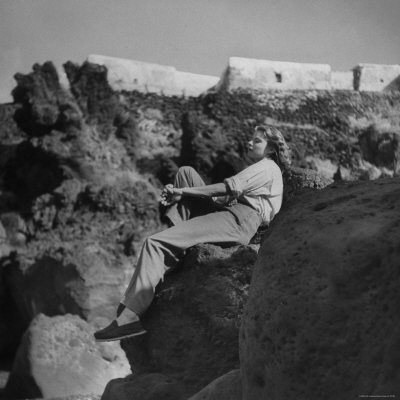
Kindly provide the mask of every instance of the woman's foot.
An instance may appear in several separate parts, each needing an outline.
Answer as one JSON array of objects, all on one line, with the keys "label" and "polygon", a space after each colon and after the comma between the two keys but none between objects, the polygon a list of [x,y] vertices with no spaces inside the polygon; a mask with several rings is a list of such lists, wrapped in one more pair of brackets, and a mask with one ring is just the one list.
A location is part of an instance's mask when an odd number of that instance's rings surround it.
[{"label": "woman's foot", "polygon": [[138,321],[140,320],[138,315],[137,314],[126,307],[119,313],[119,314],[116,319],[118,325],[122,325]]},{"label": "woman's foot", "polygon": [[111,322],[111,324],[104,328],[95,332],[94,335],[96,341],[114,341],[128,338],[144,334],[146,331],[143,327],[140,320],[138,315],[125,307],[124,309],[116,319]]}]

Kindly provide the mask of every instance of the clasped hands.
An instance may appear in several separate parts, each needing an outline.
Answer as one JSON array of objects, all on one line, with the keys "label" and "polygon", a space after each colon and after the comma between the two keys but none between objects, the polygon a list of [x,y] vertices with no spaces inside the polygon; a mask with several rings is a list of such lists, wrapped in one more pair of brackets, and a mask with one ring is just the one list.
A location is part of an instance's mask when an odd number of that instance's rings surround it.
[{"label": "clasped hands", "polygon": [[163,206],[169,206],[181,200],[183,193],[182,189],[180,188],[174,188],[172,184],[167,184],[164,188],[161,194],[161,198],[160,201]]}]

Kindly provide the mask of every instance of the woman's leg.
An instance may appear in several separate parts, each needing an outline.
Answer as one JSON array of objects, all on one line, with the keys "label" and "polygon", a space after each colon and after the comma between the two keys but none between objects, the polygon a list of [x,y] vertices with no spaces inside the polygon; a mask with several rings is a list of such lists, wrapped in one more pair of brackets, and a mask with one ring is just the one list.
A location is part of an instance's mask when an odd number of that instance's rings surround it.
[{"label": "woman's leg", "polygon": [[[138,270],[142,271],[142,265],[146,263],[154,263],[157,259],[160,266],[166,262],[170,267],[177,263],[178,259],[178,254],[170,255],[169,260],[160,259],[149,243],[151,238],[148,238],[142,247],[135,272],[130,281],[129,287],[137,286],[142,287],[150,286],[153,287],[163,278],[165,272],[169,267],[162,268],[162,271],[157,274],[154,270],[149,272],[147,278],[143,273],[139,275]],[[215,211],[215,206],[211,200],[206,199],[192,198],[185,198],[169,207],[164,216],[169,220],[171,226],[177,225],[192,218]],[[205,182],[195,169],[189,166],[184,166],[179,168],[174,180],[173,186],[179,188],[204,186]],[[140,313],[132,306],[127,306],[124,313],[124,300],[122,300],[117,313],[120,322],[126,322],[126,319],[132,319]],[[137,290],[133,292],[141,292],[141,290]],[[128,297],[124,294],[124,298]]]},{"label": "woman's leg", "polygon": [[[155,249],[149,237],[142,247],[140,255],[132,278],[127,291],[117,309],[117,318],[109,326],[95,333],[96,340],[115,340],[121,336],[120,327],[132,325],[133,322],[138,324],[133,328],[140,334],[145,332],[143,328],[140,324],[139,315],[148,305],[152,300],[155,286],[164,275],[164,272],[169,268],[164,263],[171,265],[177,262],[178,253],[164,256],[160,253],[160,249]],[[186,198],[179,202],[173,205],[166,211],[165,215],[172,226],[179,224],[193,217],[216,211],[213,202],[202,199]],[[196,187],[205,185],[204,181],[196,171],[191,167],[180,167],[176,175],[174,182],[174,187]],[[152,268],[147,271],[145,265],[159,265],[160,269]],[[137,296],[139,298],[138,302],[141,306],[136,306],[131,300]],[[126,333],[126,329],[122,335]]]},{"label": "woman's leg", "polygon": [[[117,321],[95,334],[97,340],[117,340],[123,337],[128,337],[145,332],[138,318],[149,306],[153,300],[155,288],[167,270],[174,266],[182,252],[188,248],[200,243],[247,244],[256,231],[261,222],[261,218],[255,210],[243,205],[237,205],[238,210],[234,209],[216,212],[213,202],[189,202],[179,202],[169,209],[167,214],[174,226],[146,239],[143,246],[132,278],[119,307]],[[179,170],[175,180],[175,187],[202,186],[204,182],[195,170],[189,167],[184,167]]]},{"label": "woman's leg", "polygon": [[244,205],[245,214],[240,222],[235,214],[229,211],[221,211],[190,219],[154,235],[145,240],[134,274],[121,302],[129,309],[140,315],[147,309],[153,300],[155,288],[168,269],[173,267],[182,251],[197,244],[202,243],[247,244],[255,233],[261,222],[261,218],[256,211]]},{"label": "woman's leg", "polygon": [[[185,197],[180,202],[176,203],[169,207],[164,216],[171,222],[171,225],[176,225],[191,218],[206,214],[217,210],[211,199],[206,199],[190,197]],[[179,188],[190,187],[197,187],[206,185],[204,181],[194,168],[186,166],[180,167],[175,177],[173,186]]]}]

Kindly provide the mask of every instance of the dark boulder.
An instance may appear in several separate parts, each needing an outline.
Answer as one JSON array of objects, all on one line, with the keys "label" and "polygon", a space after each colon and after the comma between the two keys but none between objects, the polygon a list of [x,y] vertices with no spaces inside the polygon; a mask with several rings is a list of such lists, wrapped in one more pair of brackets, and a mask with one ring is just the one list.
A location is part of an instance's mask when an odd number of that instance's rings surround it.
[{"label": "dark boulder", "polygon": [[243,319],[240,338],[240,355],[244,399],[345,399],[365,395],[400,395],[400,349],[398,341],[400,325],[400,295],[398,290],[400,257],[399,245],[400,231],[400,179],[330,185],[321,191],[300,194],[277,216],[262,245],[252,278],[250,293]]},{"label": "dark boulder", "polygon": [[190,250],[179,270],[170,274],[160,288],[154,302],[144,317],[143,324],[148,331],[146,335],[122,341],[121,344],[126,353],[134,373],[142,373],[158,372],[178,380],[188,387],[192,395],[217,377],[238,367],[238,335],[242,312],[247,296],[252,267],[256,259],[258,246],[254,245],[233,247],[224,249],[214,245],[199,245]]}]

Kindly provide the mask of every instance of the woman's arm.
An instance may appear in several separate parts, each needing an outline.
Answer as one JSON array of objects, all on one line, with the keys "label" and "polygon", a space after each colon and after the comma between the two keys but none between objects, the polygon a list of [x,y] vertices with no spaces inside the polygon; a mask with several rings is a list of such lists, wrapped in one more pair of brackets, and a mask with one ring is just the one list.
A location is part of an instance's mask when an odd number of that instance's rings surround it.
[{"label": "woman's arm", "polygon": [[223,196],[228,194],[226,185],[223,183],[219,183],[215,184],[196,187],[175,188],[171,185],[166,185],[162,193],[161,198],[161,203],[166,206],[167,206],[179,201],[184,196],[199,197],[206,198],[210,198],[218,196]]},{"label": "woman's arm", "polygon": [[197,187],[187,187],[179,189],[175,189],[181,191],[182,196],[187,196],[198,197],[209,198],[218,196],[222,196],[228,194],[226,185],[223,183],[214,184]]}]

